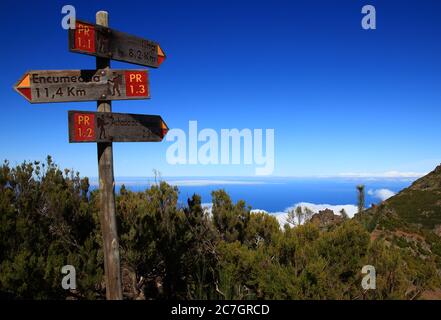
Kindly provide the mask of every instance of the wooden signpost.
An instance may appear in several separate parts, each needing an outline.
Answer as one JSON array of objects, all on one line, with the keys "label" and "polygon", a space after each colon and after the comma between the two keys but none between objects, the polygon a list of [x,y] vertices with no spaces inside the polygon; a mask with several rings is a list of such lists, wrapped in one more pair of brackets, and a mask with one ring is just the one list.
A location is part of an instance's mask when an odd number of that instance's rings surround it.
[{"label": "wooden signpost", "polygon": [[121,100],[146,99],[150,97],[148,75],[147,70],[115,70],[106,68],[97,70],[51,70],[29,71],[18,81],[14,87],[15,90],[31,103],[73,102],[84,101],[109,100]]},{"label": "wooden signpost", "polygon": [[122,295],[119,246],[116,220],[115,187],[113,164],[113,142],[157,142],[162,140],[169,129],[160,116],[112,113],[111,100],[149,99],[150,95],[148,74],[146,70],[110,70],[110,59],[157,68],[165,60],[165,54],[159,45],[155,42],[110,29],[108,25],[108,13],[100,10],[96,15],[96,25],[76,20],[76,29],[69,31],[69,51],[96,56],[96,70],[55,70],[29,71],[15,84],[14,89],[30,103],[40,103],[97,101],[97,112],[69,111],[69,141],[73,143],[84,142],[97,142],[100,200],[100,222],[103,241],[104,263],[106,286],[106,298],[110,300],[122,300]]},{"label": "wooden signpost", "polygon": [[167,126],[160,116],[116,113],[85,112],[83,111],[68,111],[69,125],[69,140],[71,143],[86,142],[158,142],[162,141],[168,130]]},{"label": "wooden signpost", "polygon": [[165,60],[165,55],[162,49],[158,43],[122,32],[114,30],[98,24],[94,24],[78,20],[76,20],[75,29],[69,30],[69,50],[73,52],[91,55],[98,57],[107,58],[114,60],[126,62],[139,65],[157,68]]}]

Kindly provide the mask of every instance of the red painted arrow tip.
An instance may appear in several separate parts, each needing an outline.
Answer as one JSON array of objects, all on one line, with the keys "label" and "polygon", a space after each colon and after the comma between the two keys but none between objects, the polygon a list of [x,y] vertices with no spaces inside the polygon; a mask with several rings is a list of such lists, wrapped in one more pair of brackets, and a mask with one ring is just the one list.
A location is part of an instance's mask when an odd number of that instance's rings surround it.
[{"label": "red painted arrow tip", "polygon": [[162,135],[161,138],[163,139],[167,133],[168,133],[169,129],[163,120],[161,120],[161,131]]},{"label": "red painted arrow tip", "polygon": [[165,56],[158,56],[158,65],[160,65],[164,62],[165,58]]},{"label": "red painted arrow tip", "polygon": [[165,59],[165,54],[160,46],[158,44],[157,49],[158,66],[162,64]]},{"label": "red painted arrow tip", "polygon": [[31,88],[17,88],[21,93],[22,94],[27,98],[27,99],[32,100]]}]

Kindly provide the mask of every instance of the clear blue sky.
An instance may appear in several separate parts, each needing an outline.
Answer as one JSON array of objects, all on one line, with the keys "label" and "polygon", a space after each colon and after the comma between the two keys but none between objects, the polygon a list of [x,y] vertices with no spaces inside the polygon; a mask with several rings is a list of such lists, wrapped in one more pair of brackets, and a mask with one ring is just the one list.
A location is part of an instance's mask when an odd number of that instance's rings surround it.
[{"label": "clear blue sky", "polygon": [[[14,164],[24,160],[44,159],[48,153],[63,167],[75,168],[85,175],[97,176],[96,144],[68,144],[67,110],[95,110],[95,103],[70,103],[31,105],[12,90],[12,86],[26,70],[53,69],[91,69],[96,65],[93,57],[71,53],[67,50],[67,32],[61,28],[61,7],[66,4],[75,5],[79,19],[93,21],[97,10],[104,9],[110,13],[110,27],[160,42],[168,57],[160,68],[150,71],[152,100],[113,103],[113,111],[162,115],[169,127],[187,129],[189,120],[197,120],[200,128],[212,128],[219,132],[221,128],[275,128],[275,176],[335,175],[345,172],[376,173],[388,171],[425,172],[431,170],[441,159],[441,1],[356,1],[352,0],[258,1],[64,1],[3,1],[0,12],[2,48],[1,52],[0,105],[2,124],[0,128],[0,159],[8,159]],[[114,146],[115,176],[150,176],[153,168],[158,169],[164,176],[193,175],[221,176],[226,175],[254,175],[254,165],[209,166],[197,165],[177,166],[167,164],[165,155],[170,142],[156,143],[121,143]],[[377,31],[366,31],[361,28],[361,7],[366,4],[375,4],[377,12]],[[128,64],[112,62],[112,68],[138,68]]]}]

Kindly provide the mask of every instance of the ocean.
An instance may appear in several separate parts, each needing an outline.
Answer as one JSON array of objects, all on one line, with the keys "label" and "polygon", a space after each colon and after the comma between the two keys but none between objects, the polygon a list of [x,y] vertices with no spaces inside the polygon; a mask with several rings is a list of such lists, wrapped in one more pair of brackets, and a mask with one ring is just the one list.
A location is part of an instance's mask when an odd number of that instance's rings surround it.
[{"label": "ocean", "polygon": [[[263,210],[272,213],[281,213],[298,204],[304,204],[314,209],[322,209],[326,207],[336,210],[345,205],[345,209],[351,216],[356,209],[357,199],[356,185],[365,184],[365,199],[366,207],[380,202],[409,186],[417,178],[280,178],[250,178],[212,177],[208,178],[181,177],[177,178],[160,178],[171,184],[179,187],[179,203],[184,205],[189,197],[195,193],[201,195],[203,204],[211,204],[211,192],[215,190],[224,189],[231,197],[233,201],[243,200],[253,209]],[[131,178],[121,177],[116,179],[116,189],[117,193],[123,183],[129,191],[143,191],[155,182],[155,178]],[[91,180],[92,188],[96,188],[96,180]]]}]

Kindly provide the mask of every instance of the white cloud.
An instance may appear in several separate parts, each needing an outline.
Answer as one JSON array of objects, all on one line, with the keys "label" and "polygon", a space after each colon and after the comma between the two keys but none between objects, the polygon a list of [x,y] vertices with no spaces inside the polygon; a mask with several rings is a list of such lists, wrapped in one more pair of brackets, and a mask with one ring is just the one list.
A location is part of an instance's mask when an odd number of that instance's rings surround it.
[{"label": "white cloud", "polygon": [[257,209],[253,209],[252,212],[264,212],[269,214],[275,216],[279,223],[281,227],[287,222],[287,217],[288,213],[291,209],[295,209],[298,206],[307,207],[315,213],[317,213],[322,210],[328,209],[333,210],[334,214],[339,215],[341,210],[344,209],[348,215],[348,216],[352,218],[358,210],[357,206],[351,204],[339,205],[321,204],[317,204],[305,202],[300,202],[290,207],[286,208],[284,212],[269,212],[265,210]]},{"label": "white cloud", "polygon": [[392,191],[388,189],[380,189],[374,190],[370,189],[368,192],[368,194],[372,196],[381,200],[382,201],[386,200],[391,197],[395,195],[395,192]]},{"label": "white cloud", "polygon": [[252,213],[256,213],[261,212],[266,213],[275,217],[279,223],[279,224],[282,228],[287,222],[286,220],[287,216],[287,212],[269,212],[265,210],[259,209],[255,209],[251,210]]},{"label": "white cloud", "polygon": [[316,213],[322,210],[328,209],[333,210],[335,214],[339,214],[342,209],[344,209],[348,215],[349,217],[353,217],[357,211],[358,211],[357,206],[351,204],[339,205],[321,204],[317,204],[305,202],[300,202],[291,207],[289,207],[284,211],[287,212],[292,209],[294,209],[298,206],[307,207],[313,211],[315,213]]},{"label": "white cloud", "polygon": [[389,171],[385,172],[379,173],[353,173],[355,172],[342,173],[338,175],[339,177],[352,178],[419,178],[427,174],[428,173],[412,172],[411,172]]},{"label": "white cloud", "polygon": [[207,216],[211,216],[212,214],[212,210],[213,204],[211,203],[202,203],[201,206],[204,212],[205,213],[209,215]]}]

